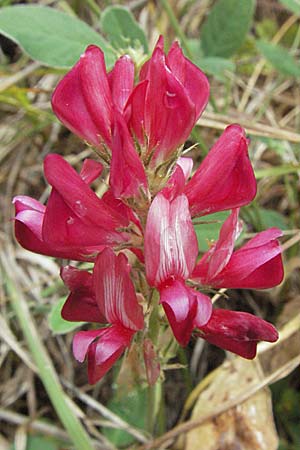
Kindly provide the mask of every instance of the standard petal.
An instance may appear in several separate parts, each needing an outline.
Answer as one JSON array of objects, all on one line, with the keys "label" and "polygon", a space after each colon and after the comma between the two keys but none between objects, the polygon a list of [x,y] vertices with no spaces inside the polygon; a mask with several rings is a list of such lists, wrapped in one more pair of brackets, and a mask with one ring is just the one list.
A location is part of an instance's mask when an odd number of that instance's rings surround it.
[{"label": "standard petal", "polygon": [[253,359],[256,354],[256,346],[259,341],[275,342],[278,338],[278,333],[274,326],[260,318],[254,316],[249,313],[217,309],[214,310],[210,319],[207,324],[199,328],[201,332],[200,336],[211,343],[248,359]]},{"label": "standard petal", "polygon": [[112,102],[105,67],[103,54],[100,49],[90,45],[77,63],[58,84],[52,96],[52,107],[54,112],[61,122],[73,132],[94,145],[98,147],[103,139],[109,146],[110,142],[111,112],[111,104]]},{"label": "standard petal", "polygon": [[151,162],[153,166],[169,158],[174,151],[187,139],[196,121],[196,116],[195,107],[182,84],[176,78],[169,69],[166,64],[164,53],[160,48],[156,47],[149,63],[148,77],[149,83],[146,96],[145,105],[145,132],[148,137],[148,152],[154,151],[154,155]]},{"label": "standard petal", "polygon": [[114,104],[120,113],[122,113],[129,96],[133,90],[134,80],[134,64],[132,60],[128,55],[125,55],[120,58],[116,62],[114,67],[108,75],[109,84]]},{"label": "standard petal", "polygon": [[135,149],[134,144],[124,120],[121,115],[116,112],[113,136],[111,165],[110,170],[110,184],[112,192],[116,198],[124,198],[139,197],[142,190],[147,191],[147,183],[146,174],[143,165],[139,156]]},{"label": "standard petal", "polygon": [[219,211],[236,208],[249,203],[255,197],[256,191],[256,183],[254,173],[248,155],[248,141],[245,136],[244,130],[238,125],[228,126],[210,151],[187,185],[184,192],[188,198],[192,217],[208,214]]},{"label": "standard petal", "polygon": [[61,315],[65,320],[72,321],[83,321],[90,322],[107,323],[106,318],[101,313],[97,304],[95,294],[92,283],[92,276],[89,272],[70,266],[66,266],[61,269],[61,277],[70,290],[71,291],[62,309]]},{"label": "standard petal", "polygon": [[134,287],[129,275],[130,267],[126,256],[121,253],[116,256],[110,248],[106,248],[103,252],[98,255],[94,269],[93,276],[93,283],[96,294],[96,299],[100,310],[107,320],[113,324],[120,324],[124,327],[136,331],[142,329],[144,321],[141,307],[138,303]]},{"label": "standard petal", "polygon": [[185,58],[181,49],[179,46],[178,42],[174,42],[171,47],[166,59],[167,64],[171,71],[184,87],[187,94],[195,105],[195,119],[197,120],[206,106],[209,98],[209,93],[210,89],[208,80],[202,71],[189,60]]},{"label": "standard petal", "polygon": [[197,298],[193,290],[188,289],[182,281],[174,281],[173,283],[159,290],[160,292],[160,302],[163,306],[174,335],[177,340],[182,346],[186,346],[191,336],[192,331],[194,327],[194,320],[196,316],[198,303]]},{"label": "standard petal", "polygon": [[176,198],[173,202],[169,202],[162,194],[158,194],[153,201],[148,213],[145,235],[145,261],[147,278],[150,285],[158,287],[162,285],[170,279],[179,278],[184,280],[188,278],[194,267],[198,252],[198,245],[196,236],[189,213],[187,198],[183,195]]}]

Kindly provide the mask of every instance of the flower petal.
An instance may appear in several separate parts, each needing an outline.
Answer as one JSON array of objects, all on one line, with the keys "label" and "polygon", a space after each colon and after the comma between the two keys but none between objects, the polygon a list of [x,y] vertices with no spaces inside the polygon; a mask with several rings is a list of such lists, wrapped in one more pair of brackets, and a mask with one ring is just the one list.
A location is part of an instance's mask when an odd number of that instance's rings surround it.
[{"label": "flower petal", "polygon": [[71,291],[62,309],[61,315],[65,320],[72,321],[82,321],[103,323],[107,323],[106,318],[101,313],[97,304],[92,283],[92,276],[89,272],[70,266],[66,266],[61,269],[61,277],[70,290]]},{"label": "flower petal", "polygon": [[134,147],[134,144],[124,120],[121,115],[116,112],[113,136],[111,165],[110,172],[110,184],[112,192],[116,198],[122,198],[139,197],[142,190],[147,190],[147,181],[144,168],[140,158]]},{"label": "flower petal", "polygon": [[88,351],[88,371],[89,383],[92,384],[96,383],[99,379],[103,377],[130,344],[132,338],[134,333],[132,330],[128,330],[119,326],[113,326],[106,329],[98,340],[90,344]]},{"label": "flower petal", "polygon": [[196,236],[189,213],[187,198],[183,195],[179,196],[173,202],[169,202],[160,192],[154,199],[148,213],[145,235],[145,259],[147,280],[151,286],[159,286],[171,279],[178,278],[187,279],[193,270],[198,252],[198,245]]},{"label": "flower petal", "polygon": [[98,255],[95,265],[93,275],[93,282],[96,295],[96,299],[100,310],[107,320],[113,324],[120,324],[124,327],[136,331],[143,328],[143,316],[141,308],[137,301],[135,290],[129,274],[130,267],[126,256],[122,253],[116,256],[110,248],[106,248],[103,252]]},{"label": "flower petal", "polygon": [[85,183],[89,185],[95,180],[99,177],[102,172],[103,168],[103,166],[101,163],[91,159],[85,159],[81,170],[80,172],[80,176]]},{"label": "flower petal", "polygon": [[52,108],[57,117],[73,132],[97,147],[99,147],[101,140],[104,140],[109,146],[110,142],[111,112],[112,101],[106,72],[103,52],[94,45],[88,47],[77,63],[60,82],[53,93],[52,100]]},{"label": "flower petal", "polygon": [[235,252],[226,266],[213,283],[217,287],[221,285],[225,287],[232,288],[264,289],[273,287],[277,285],[282,281],[284,273],[281,254],[282,250],[276,237],[282,236],[282,231],[278,229],[274,228],[259,233],[245,245]]},{"label": "flower petal", "polygon": [[124,55],[116,61],[113,69],[108,75],[108,79],[111,92],[114,104],[121,113],[122,113],[129,96],[132,91],[134,83],[134,63],[128,55]]},{"label": "flower petal", "polygon": [[195,119],[198,119],[206,106],[209,98],[209,91],[210,89],[208,80],[204,73],[188,59],[184,57],[183,53],[176,40],[172,45],[166,59],[168,66],[175,77],[179,80],[186,90],[187,94],[195,105]]},{"label": "flower petal", "polygon": [[85,358],[88,351],[89,347],[94,340],[98,337],[105,333],[106,329],[107,328],[102,329],[85,331],[81,331],[76,333],[73,339],[73,352],[75,359],[79,361],[79,362],[83,362]]},{"label": "flower petal", "polygon": [[255,197],[256,191],[256,183],[254,173],[248,155],[248,142],[245,136],[244,130],[238,125],[228,126],[210,151],[187,185],[184,192],[188,198],[192,217],[196,216],[239,207],[248,203]]},{"label": "flower petal", "polygon": [[254,359],[256,352],[256,346],[259,341],[275,342],[278,338],[278,333],[274,326],[260,318],[254,316],[249,313],[217,309],[214,310],[210,319],[207,324],[200,328],[201,333],[200,336],[209,342],[213,344],[237,354],[248,359]]},{"label": "flower petal", "polygon": [[118,226],[124,226],[128,225],[123,216],[118,214],[102,201],[89,187],[82,179],[78,173],[60,156],[55,154],[50,154],[45,159],[44,165],[45,175],[48,181],[57,191],[71,210],[84,222],[98,226],[105,229],[111,230]]},{"label": "flower petal", "polygon": [[174,335],[177,340],[182,346],[186,346],[190,338],[194,326],[194,322],[197,312],[198,301],[194,291],[189,289],[183,282],[177,280],[169,285],[159,290],[160,294],[160,302],[163,306]]}]

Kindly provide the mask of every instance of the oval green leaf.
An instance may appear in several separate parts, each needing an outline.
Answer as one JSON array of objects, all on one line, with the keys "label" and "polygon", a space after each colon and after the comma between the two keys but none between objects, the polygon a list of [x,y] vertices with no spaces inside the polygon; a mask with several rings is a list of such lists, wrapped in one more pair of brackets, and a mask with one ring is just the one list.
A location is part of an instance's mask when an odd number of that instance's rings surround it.
[{"label": "oval green leaf", "polygon": [[277,71],[286,75],[296,77],[296,78],[300,77],[300,65],[286,49],[278,45],[275,45],[265,41],[259,40],[256,44],[259,50],[266,59]]},{"label": "oval green leaf", "polygon": [[[230,214],[230,211],[222,211],[224,212],[219,212],[205,216],[195,220],[194,228],[197,236],[198,241],[199,251],[206,252],[209,248],[209,242],[218,240],[220,230],[224,222]],[[204,223],[198,223],[202,221]]]},{"label": "oval green leaf", "polygon": [[78,18],[59,11],[53,8],[35,5],[17,5],[5,7],[0,10],[0,32],[4,35],[18,44],[22,49],[26,53],[33,59],[40,62],[45,65],[58,68],[68,68],[74,65],[89,44],[93,44],[98,45],[104,52],[107,65],[112,66],[115,56],[108,43],[95,31],[89,26]]},{"label": "oval green leaf", "polygon": [[242,45],[251,26],[255,7],[255,0],[219,0],[212,9],[202,29],[201,36],[201,45],[205,56],[219,56],[225,58],[232,56]]},{"label": "oval green leaf", "polygon": [[300,15],[300,0],[280,0],[281,5],[282,4],[293,13],[297,15]]},{"label": "oval green leaf", "polygon": [[83,325],[86,322],[71,322],[64,320],[61,316],[61,311],[66,299],[64,296],[63,298],[59,299],[59,301],[54,304],[49,314],[48,320],[50,329],[51,329],[54,334],[65,334]]},{"label": "oval green leaf", "polygon": [[113,46],[118,49],[126,49],[130,47],[134,48],[142,46],[146,54],[148,51],[148,47],[146,37],[144,32],[135,19],[131,12],[123,6],[108,6],[103,12],[101,16],[101,26],[102,30],[107,36]]}]

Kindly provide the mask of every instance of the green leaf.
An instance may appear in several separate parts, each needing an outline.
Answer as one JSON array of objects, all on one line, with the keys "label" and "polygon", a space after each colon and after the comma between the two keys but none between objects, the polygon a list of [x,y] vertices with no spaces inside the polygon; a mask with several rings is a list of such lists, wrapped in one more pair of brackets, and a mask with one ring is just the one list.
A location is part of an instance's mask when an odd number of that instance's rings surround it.
[{"label": "green leaf", "polygon": [[277,227],[283,230],[284,230],[288,229],[285,217],[283,215],[276,211],[271,209],[267,209],[259,207],[258,209],[258,213],[260,217],[260,220],[263,226],[263,229],[265,229],[273,227]]},{"label": "green leaf", "polygon": [[[117,414],[124,420],[137,428],[144,429],[146,425],[147,405],[147,393],[146,389],[140,388],[132,389],[125,395],[119,397],[117,391],[114,398],[109,401],[107,407],[113,412]],[[103,428],[103,434],[118,448],[128,446],[134,441],[134,437],[122,429],[108,428]]]},{"label": "green leaf", "polygon": [[112,45],[118,49],[125,49],[129,47],[135,48],[137,46],[143,46],[145,53],[149,52],[146,37],[144,32],[135,19],[131,12],[126,8],[122,6],[108,6],[103,12],[101,16],[101,27],[103,31],[109,39]]},{"label": "green leaf", "polygon": [[101,47],[105,55],[107,65],[110,66],[113,64],[115,57],[107,42],[95,31],[85,23],[77,18],[49,7],[34,5],[19,5],[5,7],[0,10],[0,32],[18,44],[31,58],[51,67],[68,68],[74,64],[89,44],[95,44]]},{"label": "green leaf", "polygon": [[[27,450],[42,450],[40,449],[47,450],[60,450],[58,449],[62,447],[57,443],[53,439],[42,436],[31,436],[29,435],[27,440],[26,449]],[[16,449],[15,445],[12,445],[11,450],[15,450]]]},{"label": "green leaf", "polygon": [[243,43],[251,26],[255,7],[255,0],[219,0],[212,9],[202,29],[201,38],[201,43],[205,56],[218,56],[227,58],[233,55],[240,47]]},{"label": "green leaf", "polygon": [[65,334],[83,325],[86,322],[71,322],[64,320],[61,316],[61,311],[66,299],[64,296],[63,298],[59,299],[59,301],[54,304],[49,314],[48,320],[50,329],[51,329],[53,333],[58,334]]},{"label": "green leaf", "polygon": [[209,241],[215,241],[218,239],[220,230],[224,222],[230,214],[230,211],[222,211],[224,212],[219,212],[205,216],[196,220],[197,223],[201,221],[205,222],[209,222],[211,223],[195,224],[194,227],[197,236],[199,249],[202,253],[209,249]]},{"label": "green leaf", "polygon": [[195,62],[202,71],[209,74],[214,76],[221,81],[225,79],[226,72],[235,72],[235,64],[231,61],[227,59],[219,57],[203,57],[196,61]]},{"label": "green leaf", "polygon": [[280,4],[281,3],[292,12],[297,15],[300,15],[300,0],[280,0]]},{"label": "green leaf", "polygon": [[286,49],[278,45],[275,45],[265,41],[259,40],[256,44],[259,50],[266,59],[277,71],[284,74],[289,76],[300,77],[300,65]]}]

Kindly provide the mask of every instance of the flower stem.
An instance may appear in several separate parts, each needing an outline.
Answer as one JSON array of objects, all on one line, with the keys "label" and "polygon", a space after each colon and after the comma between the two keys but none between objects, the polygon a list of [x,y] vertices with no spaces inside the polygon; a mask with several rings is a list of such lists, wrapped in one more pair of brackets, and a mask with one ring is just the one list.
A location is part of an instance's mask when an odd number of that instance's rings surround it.
[{"label": "flower stem", "polygon": [[[75,413],[71,403],[68,397],[63,390],[51,360],[42,342],[30,313],[27,303],[22,294],[21,290],[14,279],[6,273],[5,279],[7,290],[11,303],[20,325],[35,363],[38,369],[38,373],[42,381],[53,406],[57,414],[64,426],[74,444],[74,447],[79,450],[93,450],[94,447],[87,433]],[[13,273],[10,267],[10,273]]]},{"label": "flower stem", "polygon": [[177,18],[176,17],[170,5],[168,0],[161,0],[161,4],[167,15],[174,30],[180,39],[181,43],[182,46],[187,56],[191,59],[193,59],[193,55],[190,49],[187,38],[181,28]]}]

